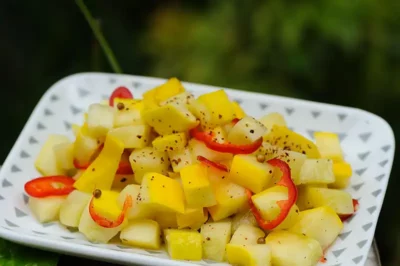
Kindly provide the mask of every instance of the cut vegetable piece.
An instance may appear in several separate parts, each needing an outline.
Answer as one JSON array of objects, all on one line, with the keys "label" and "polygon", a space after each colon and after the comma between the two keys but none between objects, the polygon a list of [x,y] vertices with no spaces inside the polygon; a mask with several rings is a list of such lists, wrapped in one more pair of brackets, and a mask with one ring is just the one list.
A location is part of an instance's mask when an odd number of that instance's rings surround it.
[{"label": "cut vegetable piece", "polygon": [[125,126],[113,129],[110,130],[108,134],[114,137],[123,143],[125,149],[136,148],[143,148],[148,145],[150,141],[149,136],[150,138],[150,127],[146,125],[135,125],[131,126]]},{"label": "cut vegetable piece", "polygon": [[352,175],[352,168],[350,164],[346,162],[334,162],[333,165],[333,171],[335,178],[335,182],[328,185],[332,188],[342,189],[346,188],[349,184],[350,180],[350,178]]},{"label": "cut vegetable piece", "polygon": [[213,136],[213,140],[219,143],[225,143],[227,139],[227,135],[225,131],[222,127],[218,126],[211,130]]},{"label": "cut vegetable piece", "polygon": [[156,212],[153,219],[160,225],[161,229],[176,229],[178,228],[177,219],[177,215],[176,213],[168,212]]},{"label": "cut vegetable piece", "polygon": [[246,210],[235,215],[232,219],[232,232],[234,232],[242,225],[247,225],[258,226],[257,223],[257,222],[254,216],[250,210]]},{"label": "cut vegetable piece", "polygon": [[202,259],[202,238],[201,234],[196,231],[184,230],[170,229],[166,229],[168,230],[164,230],[165,239],[167,250],[169,254],[172,259],[183,260],[190,260],[197,261]]},{"label": "cut vegetable piece", "polygon": [[246,224],[242,224],[234,233],[230,241],[230,244],[242,245],[243,246],[257,244],[257,240],[260,238],[264,238],[265,237],[265,233],[258,227]]},{"label": "cut vegetable piece", "polygon": [[202,142],[198,140],[192,138],[189,142],[189,148],[192,155],[192,161],[196,161],[198,156],[201,156],[207,158],[208,160],[215,161],[221,161],[228,160],[232,159],[232,154],[226,153],[222,153],[214,151],[206,147],[206,145]]},{"label": "cut vegetable piece", "polygon": [[245,112],[237,102],[233,101],[232,100],[232,104],[235,115],[236,118],[241,119],[247,116]]},{"label": "cut vegetable piece", "polygon": [[179,173],[183,167],[187,166],[192,164],[192,156],[190,152],[189,147],[185,147],[184,149],[175,151],[168,151],[167,153],[170,160],[171,165],[173,169],[174,173]]},{"label": "cut vegetable piece", "polygon": [[65,200],[66,196],[52,196],[54,197],[38,198],[30,197],[29,200],[28,204],[31,211],[36,219],[41,223],[45,223],[49,222],[56,221],[58,220],[60,208],[62,204]]},{"label": "cut vegetable piece", "polygon": [[177,214],[177,224],[179,229],[186,228],[193,229],[191,230],[196,230],[198,229],[207,221],[208,217],[208,212],[206,211],[202,208],[187,208],[183,214]]},{"label": "cut vegetable piece", "polygon": [[328,132],[315,132],[314,135],[315,141],[322,158],[333,159],[331,160],[338,161],[342,161],[343,159],[343,153],[340,144],[339,138],[337,134]]},{"label": "cut vegetable piece", "polygon": [[321,157],[320,153],[319,153],[318,149],[314,143],[303,136],[297,133],[296,133],[285,127],[274,125],[272,128],[270,133],[264,136],[264,140],[272,144],[273,145],[277,146],[286,150],[290,150],[298,152],[307,155],[308,158],[315,158],[317,159]]},{"label": "cut vegetable piece", "polygon": [[73,152],[74,146],[72,142],[64,142],[59,144],[58,144],[53,147],[54,155],[56,159],[57,164],[57,168],[62,170],[66,172],[72,169],[74,169],[73,160]]},{"label": "cut vegetable piece", "polygon": [[24,189],[27,194],[32,197],[41,198],[52,196],[64,196],[70,194],[74,189],[73,185],[75,181],[71,178],[67,176],[43,176],[45,177],[40,177],[33,179],[24,184]]},{"label": "cut vegetable piece", "polygon": [[90,163],[95,154],[98,150],[98,149],[101,144],[98,140],[87,135],[87,131],[83,125],[76,137],[74,144],[73,155],[75,160],[80,164],[85,165]]},{"label": "cut vegetable piece", "polygon": [[198,97],[197,101],[203,104],[208,112],[211,113],[210,119],[210,123],[214,125],[223,125],[229,122],[235,118],[235,112],[233,107],[227,95],[224,90],[219,90],[204,94]]},{"label": "cut vegetable piece", "polygon": [[90,135],[97,138],[100,137],[105,137],[110,129],[112,129],[114,125],[115,110],[112,107],[99,104],[93,104],[89,106],[88,113],[87,121],[88,131]]},{"label": "cut vegetable piece", "polygon": [[266,129],[263,124],[258,121],[252,117],[246,116],[236,123],[230,131],[228,135],[228,141],[232,143],[241,145],[242,144],[250,144],[256,141],[264,135],[266,131]]},{"label": "cut vegetable piece", "polygon": [[195,99],[193,94],[185,91],[169,98],[164,101],[162,101],[158,104],[161,106],[165,105],[170,104],[181,106],[188,108],[188,107]]},{"label": "cut vegetable piece", "polygon": [[95,189],[99,189],[110,190],[114,179],[115,174],[119,166],[119,162],[122,154],[124,150],[123,143],[119,141],[119,140],[112,136],[108,135],[105,142],[104,147],[97,158],[90,164],[89,168],[85,170],[81,177],[75,182],[74,187],[79,190],[85,192],[92,193]]},{"label": "cut vegetable piece", "polygon": [[277,152],[278,156],[277,158],[287,163],[289,166],[291,170],[291,175],[293,182],[297,185],[301,184],[300,177],[300,172],[304,163],[307,158],[307,156],[303,154],[297,152],[284,150],[278,150]]},{"label": "cut vegetable piece", "polygon": [[92,195],[88,193],[81,192],[77,190],[71,192],[61,206],[59,216],[60,223],[66,226],[74,228],[79,226],[79,222],[82,214],[90,199]]},{"label": "cut vegetable piece", "polygon": [[140,191],[140,186],[135,184],[131,184],[129,185],[128,185],[120,192],[118,197],[117,200],[120,209],[121,208],[122,209],[126,198],[128,195],[131,196],[132,200],[132,207],[129,211],[127,215],[127,218],[130,219],[132,214],[133,214],[136,206],[137,206],[136,201]]},{"label": "cut vegetable piece", "polygon": [[157,151],[162,152],[172,151],[176,151],[184,149],[187,143],[186,133],[175,133],[177,134],[173,134],[162,136],[160,136],[153,140],[152,145]]},{"label": "cut vegetable piece", "polygon": [[332,208],[337,214],[341,215],[352,214],[354,211],[352,199],[351,195],[347,191],[325,188],[314,187],[308,186],[304,186],[299,189],[299,193],[298,204],[300,209],[302,210],[324,206],[328,206]]},{"label": "cut vegetable piece", "polygon": [[338,216],[333,209],[327,206],[324,206],[313,209],[300,212],[297,222],[288,230],[294,233],[302,234],[305,236],[311,237],[319,242],[323,250],[324,250],[332,244],[342,230],[343,228],[343,224]]},{"label": "cut vegetable piece", "polygon": [[70,143],[68,137],[61,135],[53,134],[48,137],[46,141],[43,145],[34,163],[36,168],[41,174],[45,176],[52,175],[60,175],[64,174],[64,171],[58,167],[56,158],[54,151],[54,147],[60,144],[65,143]]},{"label": "cut vegetable piece", "polygon": [[150,203],[152,208],[158,211],[184,213],[184,197],[183,192],[181,186],[179,182],[163,175],[154,172],[146,173],[143,178],[140,190],[140,193],[137,200],[138,205]]},{"label": "cut vegetable piece", "polygon": [[203,240],[203,258],[221,262],[224,260],[225,254],[225,248],[231,237],[231,221],[228,219],[217,222],[208,222],[202,225],[200,230]]},{"label": "cut vegetable piece", "polygon": [[150,90],[149,90],[145,93],[143,95],[144,100],[150,101],[154,101],[155,103],[159,103],[166,100],[171,97],[179,94],[185,91],[184,87],[183,86],[180,81],[176,78],[169,78],[165,83],[154,88]]},{"label": "cut vegetable piece", "polygon": [[323,254],[322,249],[319,243],[315,240],[311,238],[293,233],[285,231],[274,231],[269,234],[265,239],[266,245],[270,248],[272,257],[272,265],[277,266],[286,266],[290,265],[303,266],[307,266],[316,265],[321,258]]},{"label": "cut vegetable piece", "polygon": [[301,168],[300,173],[299,180],[300,178],[300,184],[329,184],[335,182],[335,177],[333,171],[333,163],[331,159],[308,159],[304,161],[304,162]]},{"label": "cut vegetable piece", "polygon": [[135,174],[135,181],[140,184],[144,175],[149,172],[153,172],[166,174],[170,165],[168,158],[167,153],[163,152],[157,152],[154,148],[150,147],[146,147],[142,149],[135,149],[131,154],[129,158],[130,163],[132,169]]},{"label": "cut vegetable piece", "polygon": [[267,129],[266,134],[270,132],[274,125],[285,127],[287,126],[287,124],[284,118],[281,114],[276,112],[273,112],[266,115],[259,119],[259,120],[266,128]]},{"label": "cut vegetable piece", "polygon": [[138,220],[132,221],[121,231],[120,238],[123,244],[129,245],[141,248],[148,249],[159,249],[161,244],[160,233],[161,235],[160,225],[159,227],[158,223],[152,220],[145,219],[143,220]]},{"label": "cut vegetable piece", "polygon": [[208,178],[207,167],[200,164],[194,164],[182,168],[180,173],[187,206],[191,208],[197,208],[208,207],[216,205],[216,201],[211,184]]},{"label": "cut vegetable piece", "polygon": [[118,128],[119,127],[129,126],[136,125],[144,125],[145,123],[142,118],[141,113],[144,108],[144,104],[141,100],[127,99],[122,99],[116,98],[114,107],[116,110],[114,122],[114,127]]},{"label": "cut vegetable piece", "polygon": [[115,100],[116,98],[125,99],[129,99],[133,98],[133,96],[129,89],[123,86],[119,86],[121,87],[117,87],[112,93],[109,99],[109,104],[110,106],[114,106],[115,104]]},{"label": "cut vegetable piece", "polygon": [[266,188],[270,183],[272,179],[274,172],[274,168],[267,163],[262,163],[258,162],[254,156],[250,155],[234,155],[229,176],[229,178],[231,181],[248,189],[256,193],[260,192]]},{"label": "cut vegetable piece", "polygon": [[268,246],[264,244],[254,245],[249,245],[245,246],[233,244],[227,244],[226,249],[226,256],[229,263],[233,265],[244,266],[271,266],[271,252]]}]

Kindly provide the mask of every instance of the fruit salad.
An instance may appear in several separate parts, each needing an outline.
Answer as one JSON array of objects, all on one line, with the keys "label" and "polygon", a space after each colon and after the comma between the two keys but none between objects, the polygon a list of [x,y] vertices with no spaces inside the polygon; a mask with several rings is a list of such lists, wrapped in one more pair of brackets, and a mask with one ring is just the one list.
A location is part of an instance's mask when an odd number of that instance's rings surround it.
[{"label": "fruit salad", "polygon": [[237,102],[231,100],[224,90],[218,90],[195,97],[175,77],[148,91],[140,98],[134,97],[127,87],[117,87],[107,101],[91,104],[88,108],[82,125],[73,125],[74,139],[58,134],[49,135],[37,157],[34,165],[41,175],[24,184],[31,212],[40,223],[58,221],[65,227],[77,230],[91,242],[107,243],[116,239],[126,246],[156,250],[165,249],[171,259],[199,261],[204,259],[244,266],[310,266],[324,260],[324,252],[335,240],[342,230],[344,221],[356,213],[358,202],[345,190],[353,173],[350,164],[344,160],[342,149],[337,135],[329,132],[315,132],[315,142],[289,129],[283,116],[278,113],[268,113],[258,119],[248,115]]}]

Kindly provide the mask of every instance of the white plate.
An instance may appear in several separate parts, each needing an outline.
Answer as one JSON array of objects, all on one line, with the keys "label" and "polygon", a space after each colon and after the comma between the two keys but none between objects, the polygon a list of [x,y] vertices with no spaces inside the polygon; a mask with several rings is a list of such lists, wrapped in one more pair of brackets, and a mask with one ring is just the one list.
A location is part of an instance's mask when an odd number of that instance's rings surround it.
[{"label": "white plate", "polygon": [[[123,75],[96,73],[83,73],[67,77],[58,82],[48,90],[37,105],[5,162],[0,173],[0,237],[31,246],[73,255],[126,264],[164,265],[168,266],[189,265],[185,262],[171,261],[165,253],[128,248],[113,244],[93,244],[87,241],[78,233],[72,233],[55,223],[40,225],[31,215],[23,188],[25,182],[39,175],[34,166],[34,160],[47,136],[52,133],[66,134],[72,138],[71,123],[82,123],[83,113],[90,104],[107,98],[115,87],[122,85],[131,89],[135,96],[139,96],[145,91],[165,81],[161,79]],[[345,223],[344,230],[326,254],[327,262],[321,265],[327,266],[340,265],[345,266],[364,265],[373,237],[377,221],[384,197],[393,161],[395,144],[392,129],[384,120],[373,114],[357,109],[255,93],[226,89],[227,93],[241,104],[248,114],[258,118],[271,111],[277,111],[284,115],[292,129],[311,138],[314,130],[332,131],[339,133],[346,158],[352,165],[354,172],[348,191],[360,202],[360,209],[352,219]],[[185,87],[196,95],[220,88],[196,84],[184,83]],[[225,264],[201,261],[200,265],[227,265]]]}]

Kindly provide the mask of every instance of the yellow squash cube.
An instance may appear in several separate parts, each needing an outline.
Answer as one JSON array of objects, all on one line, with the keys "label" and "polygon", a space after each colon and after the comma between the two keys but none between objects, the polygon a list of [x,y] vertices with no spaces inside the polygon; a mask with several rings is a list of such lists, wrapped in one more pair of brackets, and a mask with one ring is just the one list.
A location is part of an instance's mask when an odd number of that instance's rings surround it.
[{"label": "yellow squash cube", "polygon": [[246,116],[247,116],[245,112],[237,102],[233,101],[232,100],[232,104],[236,118],[241,119],[245,117]]},{"label": "yellow squash cube", "polygon": [[246,188],[250,190],[255,193],[263,191],[270,183],[272,179],[274,171],[273,167],[267,163],[262,163],[258,162],[256,158],[250,155],[235,155],[232,161],[231,168],[229,175],[229,179],[233,182]]},{"label": "yellow squash cube", "polygon": [[60,168],[58,166],[55,154],[54,149],[58,144],[65,143],[69,143],[68,137],[61,135],[55,134],[51,134],[47,139],[40,151],[35,161],[35,166],[38,171],[44,176],[51,175],[61,175],[65,172]]},{"label": "yellow squash cube", "polygon": [[317,146],[322,158],[333,159],[331,160],[338,161],[342,161],[343,159],[343,153],[341,148],[339,139],[337,134],[328,132],[315,132],[314,135],[316,143]]},{"label": "yellow squash cube", "polygon": [[184,87],[183,86],[180,81],[176,78],[171,78],[163,84],[152,89],[143,94],[143,98],[146,100],[151,99],[155,101],[156,103],[160,103],[162,101],[166,100],[171,97],[179,94],[185,91]]},{"label": "yellow squash cube", "polygon": [[202,238],[201,234],[196,231],[184,230],[172,229],[168,229],[164,231],[165,239],[167,250],[169,254],[172,259],[183,260],[190,260],[197,261],[202,259]]},{"label": "yellow squash cube", "polygon": [[123,244],[134,246],[141,248],[148,249],[159,249],[161,244],[160,236],[161,232],[160,227],[157,222],[152,220],[144,219],[142,220],[136,220],[132,221],[122,230],[120,234],[120,238]]},{"label": "yellow squash cube", "polygon": [[186,108],[190,107],[189,106],[195,99],[193,94],[185,91],[185,92],[180,93],[169,98],[165,100],[160,102],[159,105],[161,106],[169,104],[172,104],[185,107]]},{"label": "yellow squash cube", "polygon": [[211,184],[208,178],[207,168],[201,164],[194,164],[185,167],[180,171],[182,183],[187,205],[192,208],[196,208],[209,207],[217,204],[215,197]]},{"label": "yellow squash cube", "polygon": [[178,228],[180,229],[189,227],[187,228],[191,229],[196,230],[200,228],[202,224],[203,224],[207,221],[208,217],[208,212],[202,208],[187,208],[183,214],[177,214],[177,220]]},{"label": "yellow squash cube", "polygon": [[232,121],[235,117],[235,111],[231,102],[228,97],[228,96],[224,90],[219,90],[204,94],[198,97],[197,101],[204,105],[206,109],[210,115],[210,123],[214,125],[223,125],[227,123]]},{"label": "yellow squash cube", "polygon": [[123,144],[125,149],[138,148],[143,148],[147,146],[149,144],[150,140],[150,132],[151,130],[149,126],[145,125],[133,125],[129,126],[125,126],[112,129],[107,133],[112,136],[121,141]]},{"label": "yellow squash cube", "polygon": [[225,256],[225,248],[231,237],[232,229],[232,223],[230,219],[226,219],[221,221],[215,222],[208,222],[202,225],[200,232],[203,238],[203,258],[218,261],[223,261]]},{"label": "yellow squash cube", "polygon": [[185,133],[175,133],[177,134],[172,134],[168,135],[160,136],[153,140],[152,144],[155,149],[160,152],[175,151],[184,149],[187,143],[187,138]]},{"label": "yellow squash cube", "polygon": [[226,254],[227,260],[231,265],[246,266],[271,266],[271,251],[267,245],[263,244],[246,245],[246,246],[234,244],[227,244],[226,249]]},{"label": "yellow squash cube", "polygon": [[332,188],[342,189],[346,188],[348,186],[350,179],[352,175],[352,168],[350,164],[346,162],[334,162],[333,165],[333,171],[335,178],[335,182],[328,185]]}]

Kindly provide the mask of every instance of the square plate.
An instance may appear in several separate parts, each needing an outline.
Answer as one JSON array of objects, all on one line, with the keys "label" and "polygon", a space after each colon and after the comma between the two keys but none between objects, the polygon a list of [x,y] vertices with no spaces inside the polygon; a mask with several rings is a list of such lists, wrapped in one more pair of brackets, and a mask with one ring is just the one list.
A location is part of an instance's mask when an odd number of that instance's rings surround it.
[{"label": "square plate", "polygon": [[[131,89],[134,95],[138,96],[147,90],[166,81],[162,79],[124,75],[97,73],[82,73],[66,77],[55,84],[46,92],[34,110],[6,160],[0,173],[0,237],[23,244],[53,251],[118,263],[173,266],[193,264],[188,262],[170,260],[164,251],[149,251],[127,247],[116,244],[92,244],[77,232],[70,232],[57,223],[40,224],[31,215],[23,188],[25,182],[39,175],[34,166],[34,160],[48,135],[52,133],[66,134],[72,139],[71,123],[82,123],[84,110],[91,104],[107,98],[116,86],[126,86]],[[354,171],[348,191],[360,202],[360,208],[356,215],[345,223],[344,229],[336,241],[326,252],[327,263],[321,264],[325,266],[342,265],[364,265],[373,237],[377,221],[383,201],[393,161],[395,144],[392,129],[383,119],[373,114],[357,109],[263,94],[226,89],[229,96],[240,103],[248,114],[258,118],[269,112],[278,112],[284,115],[290,128],[312,139],[313,131],[330,131],[339,133],[346,160],[350,162]],[[191,91],[197,96],[202,93],[208,92],[221,88],[189,83],[183,83],[187,90]],[[201,265],[228,265],[207,261],[195,262]]]}]

